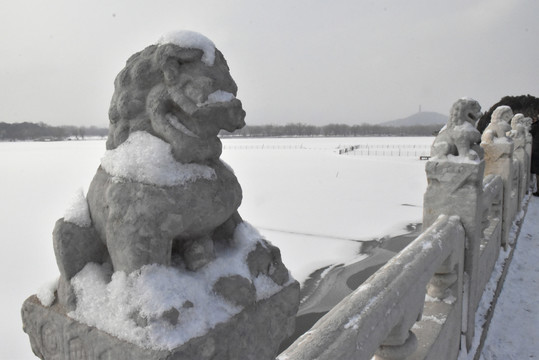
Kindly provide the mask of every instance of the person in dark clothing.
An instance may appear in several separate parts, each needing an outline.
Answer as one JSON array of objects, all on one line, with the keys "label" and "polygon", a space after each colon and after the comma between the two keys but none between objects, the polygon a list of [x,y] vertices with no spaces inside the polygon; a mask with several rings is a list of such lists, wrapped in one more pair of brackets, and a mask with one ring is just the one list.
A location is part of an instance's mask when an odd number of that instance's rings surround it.
[{"label": "person in dark clothing", "polygon": [[539,122],[538,118],[533,118],[534,121],[531,126],[530,132],[533,138],[532,145],[531,167],[530,168],[532,174],[535,174],[536,180],[537,191],[532,195],[539,196]]}]

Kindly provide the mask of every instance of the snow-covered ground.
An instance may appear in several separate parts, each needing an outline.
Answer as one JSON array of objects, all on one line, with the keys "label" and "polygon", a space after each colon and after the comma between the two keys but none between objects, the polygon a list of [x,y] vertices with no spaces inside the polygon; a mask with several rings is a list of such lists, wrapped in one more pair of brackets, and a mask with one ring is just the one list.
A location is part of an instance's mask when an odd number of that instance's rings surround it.
[{"label": "snow-covered ground", "polygon": [[[405,224],[422,221],[422,198],[426,183],[423,162],[414,157],[365,157],[337,155],[335,149],[360,144],[430,144],[433,138],[321,138],[309,139],[293,138],[289,139],[224,139],[223,159],[233,167],[243,188],[244,198],[240,213],[244,219],[260,229],[265,236],[281,248],[284,261],[298,280],[305,279],[314,269],[358,257],[358,243],[349,239],[367,239],[405,232]],[[86,191],[105,151],[104,141],[68,141],[64,142],[34,142],[0,143],[0,163],[2,170],[0,181],[0,232],[4,248],[0,274],[2,283],[9,296],[3,296],[1,309],[4,325],[0,329],[0,359],[14,359],[33,358],[28,339],[21,329],[20,308],[24,299],[58,276],[52,245],[51,233],[56,220],[61,217],[72,198],[81,187]]]},{"label": "snow-covered ground", "polygon": [[[430,145],[432,138],[293,138],[289,139],[224,139],[223,159],[233,167],[243,189],[244,198],[240,213],[244,219],[254,225],[271,241],[281,248],[283,260],[298,280],[303,281],[313,270],[336,263],[357,259],[359,247],[356,240],[365,240],[404,233],[406,224],[421,222],[423,194],[426,188],[425,163],[416,157],[337,155],[336,148],[369,143],[381,146],[401,144]],[[2,170],[0,181],[0,231],[4,252],[0,274],[4,289],[1,306],[3,325],[0,329],[0,359],[34,359],[27,336],[23,333],[20,317],[20,308],[25,298],[37,292],[41,286],[58,276],[52,245],[51,233],[55,221],[63,215],[67,204],[80,187],[87,189],[105,149],[104,141],[71,141],[46,143],[0,143],[0,163]]]},{"label": "snow-covered ground", "polygon": [[224,139],[223,158],[234,170],[243,188],[244,199],[239,211],[243,218],[255,226],[265,236],[281,249],[284,261],[298,281],[304,281],[314,269],[357,258],[359,246],[355,240],[366,240],[405,233],[407,224],[421,222],[423,195],[426,188],[425,163],[416,156],[405,157],[389,156],[368,156],[338,155],[337,148],[358,144],[398,145],[415,144],[431,145],[433,138],[283,138],[279,139]]},{"label": "snow-covered ground", "polygon": [[[498,299],[481,353],[480,360],[510,360],[533,359],[539,357],[539,263],[537,259],[539,254],[539,202],[539,198],[533,196],[529,202],[527,214],[523,222],[510,265],[503,285],[503,289]],[[482,316],[489,307],[495,287],[497,277],[496,270],[481,301],[476,319],[477,324],[483,322]],[[498,274],[503,260],[509,255],[510,249],[501,253],[497,266]],[[481,329],[476,327],[476,336],[472,345],[474,349],[477,347]],[[473,360],[472,354],[462,359]]]}]

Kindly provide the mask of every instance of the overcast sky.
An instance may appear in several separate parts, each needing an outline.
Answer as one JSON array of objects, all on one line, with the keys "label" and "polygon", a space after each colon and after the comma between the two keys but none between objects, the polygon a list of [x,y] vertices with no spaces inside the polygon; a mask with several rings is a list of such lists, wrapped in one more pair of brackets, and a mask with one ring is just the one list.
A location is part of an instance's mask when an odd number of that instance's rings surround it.
[{"label": "overcast sky", "polygon": [[242,100],[249,124],[280,124],[299,122],[321,125],[333,122],[348,123],[373,123],[405,117],[418,111],[420,104],[423,111],[434,111],[446,114],[454,101],[463,96],[476,98],[485,110],[505,95],[539,94],[539,1],[535,0],[372,0],[234,0],[169,0],[109,0],[105,1],[41,0],[2,1],[0,5],[1,60],[0,75],[0,122],[40,121],[53,125],[85,125],[108,126],[108,109],[115,77],[130,55],[155,42],[165,32],[183,29],[197,31],[209,37],[224,54],[239,88],[238,98]]}]

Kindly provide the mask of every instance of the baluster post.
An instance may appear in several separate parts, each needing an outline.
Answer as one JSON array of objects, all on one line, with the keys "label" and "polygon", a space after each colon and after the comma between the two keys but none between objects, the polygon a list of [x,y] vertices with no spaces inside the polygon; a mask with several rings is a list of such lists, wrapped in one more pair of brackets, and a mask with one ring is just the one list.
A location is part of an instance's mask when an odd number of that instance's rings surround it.
[{"label": "baluster post", "polygon": [[[464,270],[469,275],[469,297],[468,304],[462,305],[471,307],[465,322],[467,344],[471,344],[474,335],[475,311],[481,294],[476,294],[476,285],[478,278],[478,271],[477,266],[479,262],[483,207],[483,181],[485,166],[483,159],[483,151],[479,145],[481,135],[475,127],[475,122],[481,116],[480,105],[474,99],[459,99],[452,107],[447,125],[437,136],[431,148],[431,158],[426,164],[426,172],[428,185],[424,196],[423,217],[423,228],[429,227],[442,214],[459,216],[465,231],[466,238]],[[431,291],[439,295],[443,283],[449,283],[454,275],[450,275],[453,269],[442,267],[432,281]]]},{"label": "baluster post", "polygon": [[505,135],[511,130],[508,122],[513,116],[512,109],[508,106],[500,106],[493,112],[491,122],[487,127],[484,132],[481,139],[481,146],[484,150],[485,154],[485,175],[493,174],[500,175],[503,181],[503,188],[502,233],[501,244],[506,248],[513,219],[515,213],[515,209],[513,195],[513,178],[514,166],[513,161],[514,141]]}]

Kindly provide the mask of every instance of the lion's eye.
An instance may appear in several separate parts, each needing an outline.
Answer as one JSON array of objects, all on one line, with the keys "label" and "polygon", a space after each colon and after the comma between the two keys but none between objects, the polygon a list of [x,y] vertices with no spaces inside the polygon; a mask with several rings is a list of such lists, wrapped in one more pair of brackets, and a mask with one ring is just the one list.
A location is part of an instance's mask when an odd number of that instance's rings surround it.
[{"label": "lion's eye", "polygon": [[196,79],[195,80],[198,86],[202,89],[209,91],[211,90],[213,93],[213,80],[207,77],[200,77]]},{"label": "lion's eye", "polygon": [[197,95],[197,89],[195,85],[194,85],[192,81],[189,81],[184,84],[183,89],[184,94],[190,98],[191,100],[195,100],[195,99]]},{"label": "lion's eye", "polygon": [[183,87],[184,94],[191,99],[194,103],[199,104],[204,103],[207,99],[208,95],[213,92],[213,82],[211,79],[204,77],[199,77],[185,83]]}]

